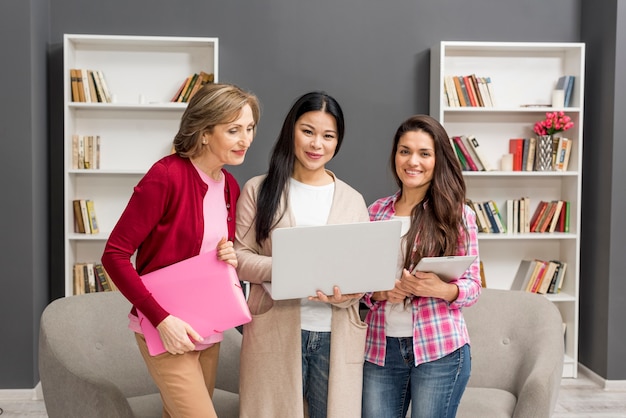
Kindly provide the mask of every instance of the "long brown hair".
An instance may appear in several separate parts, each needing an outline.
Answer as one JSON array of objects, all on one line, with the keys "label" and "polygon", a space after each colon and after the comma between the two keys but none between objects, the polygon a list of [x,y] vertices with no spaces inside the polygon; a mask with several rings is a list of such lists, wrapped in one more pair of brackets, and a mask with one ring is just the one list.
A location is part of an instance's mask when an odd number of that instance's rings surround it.
[{"label": "long brown hair", "polygon": [[463,219],[463,207],[465,203],[466,188],[461,169],[450,142],[448,134],[438,121],[427,115],[415,115],[404,121],[396,131],[393,141],[393,147],[390,159],[392,172],[401,191],[403,185],[396,171],[395,157],[398,149],[399,140],[405,133],[422,131],[427,134],[433,139],[434,147],[435,163],[432,181],[423,200],[412,209],[411,216],[411,225],[406,237],[405,268],[409,269],[417,263],[422,257],[452,255],[456,254],[459,239],[464,236],[466,248],[468,244],[467,227]]}]

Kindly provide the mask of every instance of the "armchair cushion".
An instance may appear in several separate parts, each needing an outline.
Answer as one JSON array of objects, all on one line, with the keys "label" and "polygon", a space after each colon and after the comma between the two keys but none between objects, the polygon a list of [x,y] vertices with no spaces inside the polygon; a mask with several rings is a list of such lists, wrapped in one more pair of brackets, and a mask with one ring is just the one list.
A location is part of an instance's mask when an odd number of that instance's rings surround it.
[{"label": "armchair cushion", "polygon": [[564,351],[563,322],[559,310],[545,296],[527,292],[490,289],[484,289],[476,304],[463,310],[471,339],[472,373],[458,410],[458,417],[550,417],[556,404],[562,374]]},{"label": "armchair cushion", "polygon": [[[127,327],[130,304],[119,292],[100,292],[57,299],[47,306],[42,315],[39,342],[39,369],[44,400],[49,418],[90,417],[96,418],[134,417],[161,417],[162,407],[159,392],[151,377],[139,352],[133,334]],[[239,352],[241,343],[241,336],[237,330],[228,330],[221,345],[214,402],[219,418],[238,417]]]}]

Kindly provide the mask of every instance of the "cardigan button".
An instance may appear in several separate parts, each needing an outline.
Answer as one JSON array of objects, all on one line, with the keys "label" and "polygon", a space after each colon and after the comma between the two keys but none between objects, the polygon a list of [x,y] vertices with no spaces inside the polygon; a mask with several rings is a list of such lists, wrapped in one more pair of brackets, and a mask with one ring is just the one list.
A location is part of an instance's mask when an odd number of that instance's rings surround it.
[{"label": "cardigan button", "polygon": [[229,215],[229,217],[227,217],[227,221],[229,222],[233,220],[232,219]]},{"label": "cardigan button", "polygon": [[227,210],[228,209],[230,209],[230,205],[228,202],[226,205]]}]

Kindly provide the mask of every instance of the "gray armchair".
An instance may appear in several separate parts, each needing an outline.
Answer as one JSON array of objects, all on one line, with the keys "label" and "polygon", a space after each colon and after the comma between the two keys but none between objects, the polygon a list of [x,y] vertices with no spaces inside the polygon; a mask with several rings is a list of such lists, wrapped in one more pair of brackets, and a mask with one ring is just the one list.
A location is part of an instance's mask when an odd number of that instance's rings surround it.
[{"label": "gray armchair", "polygon": [[[118,418],[161,417],[162,407],[158,390],[152,380],[138,350],[133,334],[127,327],[130,304],[119,292],[103,292],[57,299],[45,308],[41,319],[39,346],[39,369],[45,405],[50,418],[99,418]],[[238,396],[240,336],[237,330],[228,330],[221,345],[214,402],[219,418],[235,418],[239,416]]]},{"label": "gray armchair", "polygon": [[561,315],[554,304],[541,295],[519,291],[485,289],[475,305],[463,310],[470,334],[472,359],[472,373],[457,414],[458,418],[489,418],[502,417],[535,418],[550,417],[556,404],[562,375],[564,352],[564,341]]}]

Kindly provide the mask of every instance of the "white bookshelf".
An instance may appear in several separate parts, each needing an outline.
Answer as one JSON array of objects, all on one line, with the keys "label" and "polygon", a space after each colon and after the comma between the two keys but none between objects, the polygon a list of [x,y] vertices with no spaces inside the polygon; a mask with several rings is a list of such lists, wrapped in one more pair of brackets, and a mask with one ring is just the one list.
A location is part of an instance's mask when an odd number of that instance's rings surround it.
[{"label": "white bookshelf", "polygon": [[[562,110],[571,117],[576,125],[561,135],[574,140],[568,172],[506,172],[500,171],[464,172],[468,198],[477,201],[494,200],[505,218],[506,200],[529,196],[531,215],[540,200],[567,200],[571,202],[570,233],[479,234],[479,246],[488,288],[510,289],[520,261],[524,259],[558,259],[568,263],[562,291],[558,294],[547,296],[559,310],[566,325],[565,342],[564,377],[577,377],[578,351],[580,245],[583,122],[585,45],[581,43],[454,42],[443,41],[431,49],[431,76],[430,113],[442,123],[450,135],[475,135],[490,162],[499,169],[501,155],[508,153],[509,139],[536,136],[533,130],[534,123],[545,118],[546,111]],[[448,107],[444,90],[444,76],[471,75],[492,78],[495,100],[495,107]],[[561,75],[572,75],[576,77],[570,107],[557,109],[550,106],[553,88]]]},{"label": "white bookshelf", "polygon": [[[133,188],[153,163],[169,153],[186,103],[174,103],[170,102],[183,81],[190,75],[202,71],[214,74],[214,81],[218,81],[218,38],[87,35],[65,34],[64,39],[64,153],[65,295],[73,294],[73,265],[77,262],[99,262],[107,238],[130,198]],[[115,102],[109,103],[83,103],[71,101],[71,83],[69,73],[72,68],[101,70]],[[72,169],[72,136],[74,135],[100,135],[100,169]],[[72,203],[73,199],[89,199],[94,201],[100,232],[99,234],[74,233],[74,219]]]}]

